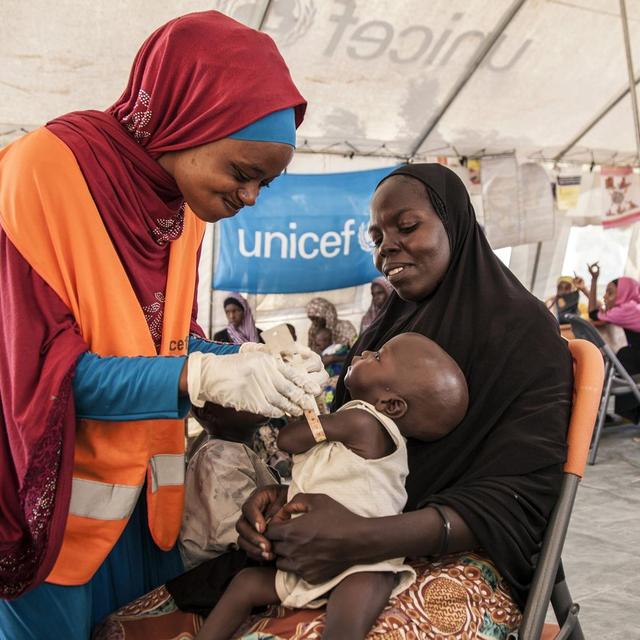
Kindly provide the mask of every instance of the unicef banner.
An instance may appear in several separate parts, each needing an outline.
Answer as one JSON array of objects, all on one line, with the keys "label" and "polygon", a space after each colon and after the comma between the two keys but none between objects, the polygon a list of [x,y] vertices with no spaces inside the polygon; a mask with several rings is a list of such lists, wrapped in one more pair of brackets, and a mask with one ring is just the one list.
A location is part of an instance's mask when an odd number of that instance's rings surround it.
[{"label": "unicef banner", "polygon": [[392,168],[332,174],[295,175],[287,174],[274,181],[269,189],[263,189],[256,205],[218,223],[219,249],[214,273],[213,288],[225,290],[237,290],[249,293],[301,293],[348,287],[366,283],[380,275],[373,266],[372,249],[368,236],[369,202],[376,185]]}]

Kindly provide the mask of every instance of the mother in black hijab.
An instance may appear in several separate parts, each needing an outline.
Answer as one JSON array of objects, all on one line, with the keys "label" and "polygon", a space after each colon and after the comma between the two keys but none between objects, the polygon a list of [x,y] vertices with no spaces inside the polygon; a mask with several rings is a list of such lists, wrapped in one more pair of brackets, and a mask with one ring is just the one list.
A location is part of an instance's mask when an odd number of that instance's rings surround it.
[{"label": "mother in black hijab", "polygon": [[[375,264],[395,288],[382,314],[357,341],[347,360],[365,350],[375,350],[401,332],[419,332],[434,340],[457,361],[468,382],[470,401],[468,414],[454,431],[436,442],[409,441],[408,505],[402,515],[380,519],[359,518],[326,496],[312,495],[300,496],[309,512],[289,522],[269,527],[264,538],[253,525],[283,499],[281,490],[261,490],[244,505],[245,520],[239,523],[240,545],[254,557],[275,555],[279,567],[296,572],[312,582],[324,580],[349,565],[402,556],[417,557],[472,551],[492,561],[506,583],[513,599],[520,607],[525,602],[544,530],[558,494],[566,451],[565,441],[571,406],[572,362],[567,345],[560,336],[557,324],[541,302],[532,296],[494,254],[476,220],[465,186],[452,171],[438,164],[417,164],[400,166],[379,184],[372,201],[371,237],[375,245]],[[334,409],[350,400],[348,393],[340,380]]]}]

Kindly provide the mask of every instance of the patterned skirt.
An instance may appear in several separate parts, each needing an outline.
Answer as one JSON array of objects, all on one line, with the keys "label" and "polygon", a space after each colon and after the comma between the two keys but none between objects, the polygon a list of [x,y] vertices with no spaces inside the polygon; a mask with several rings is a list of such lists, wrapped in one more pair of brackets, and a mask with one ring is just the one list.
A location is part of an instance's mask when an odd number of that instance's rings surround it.
[{"label": "patterned skirt", "polygon": [[[417,572],[417,580],[412,586],[391,600],[368,635],[368,640],[470,640],[476,638],[487,640],[505,640],[509,633],[517,629],[521,619],[521,614],[496,568],[488,559],[472,553],[444,557],[436,562],[424,559],[410,562]],[[202,624],[202,618],[196,615],[179,611],[164,586],[110,615],[94,632],[93,640],[192,640]],[[293,610],[275,606],[268,609],[266,613],[250,618],[233,637],[239,640],[320,640],[324,627],[324,609]]]}]

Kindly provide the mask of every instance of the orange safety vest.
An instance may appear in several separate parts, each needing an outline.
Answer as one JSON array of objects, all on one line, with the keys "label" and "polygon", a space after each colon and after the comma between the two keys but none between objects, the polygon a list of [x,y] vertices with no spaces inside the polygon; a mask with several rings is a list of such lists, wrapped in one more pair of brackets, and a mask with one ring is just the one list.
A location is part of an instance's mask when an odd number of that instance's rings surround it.
[{"label": "orange safety vest", "polygon": [[[44,279],[70,309],[91,352],[104,356],[152,356],[157,354],[144,314],[70,148],[44,127],[13,143],[0,154],[2,161],[0,221],[11,242],[40,277]],[[183,506],[184,454],[184,420],[154,420],[119,422],[78,420],[70,507],[61,550],[47,581],[63,585],[83,584],[90,580],[122,534],[146,481],[149,529],[156,544],[165,551],[173,547],[180,529]],[[183,234],[171,244],[163,323],[161,355],[183,355],[187,351],[198,251],[206,225],[187,209]]]}]

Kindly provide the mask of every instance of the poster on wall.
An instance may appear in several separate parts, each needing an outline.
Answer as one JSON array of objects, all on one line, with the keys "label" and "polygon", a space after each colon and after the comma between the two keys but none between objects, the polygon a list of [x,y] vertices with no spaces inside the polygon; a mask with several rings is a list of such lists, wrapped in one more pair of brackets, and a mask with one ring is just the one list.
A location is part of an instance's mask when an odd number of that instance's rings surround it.
[{"label": "poster on wall", "polygon": [[581,219],[587,224],[601,224],[606,229],[626,226],[640,219],[640,175],[634,173],[632,167],[611,167],[603,166],[600,171],[595,171],[585,175],[582,181],[579,198],[575,207],[568,212],[570,216]]},{"label": "poster on wall", "polygon": [[557,176],[556,183],[556,204],[559,211],[566,211],[576,208],[580,194],[581,174],[577,173],[571,174],[561,174]]},{"label": "poster on wall", "polygon": [[380,180],[394,168],[330,174],[286,174],[274,181],[268,189],[263,189],[256,205],[218,223],[217,256],[214,267],[213,288],[262,294],[273,293],[300,293],[343,288],[364,284],[380,275],[373,265],[373,249],[368,232],[371,195]]},{"label": "poster on wall", "polygon": [[602,200],[603,199],[602,223],[605,228],[627,225],[636,220],[640,219],[640,175],[633,173],[632,167],[601,167]]},{"label": "poster on wall", "polygon": [[489,156],[482,159],[482,197],[484,213],[484,230],[493,249],[543,241],[552,239],[554,231],[554,210],[553,197],[549,179],[544,168],[535,163],[518,164],[514,154],[505,154],[498,156]]}]

